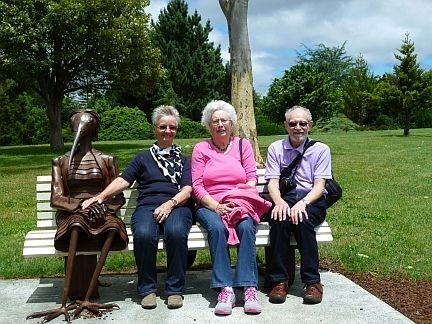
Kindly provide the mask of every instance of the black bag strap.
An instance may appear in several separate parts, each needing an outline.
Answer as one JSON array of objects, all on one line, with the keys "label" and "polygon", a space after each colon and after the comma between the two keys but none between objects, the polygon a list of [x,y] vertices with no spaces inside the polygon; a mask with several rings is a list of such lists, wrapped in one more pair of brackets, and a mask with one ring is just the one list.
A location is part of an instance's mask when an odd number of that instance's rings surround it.
[{"label": "black bag strap", "polygon": [[297,155],[291,163],[281,171],[281,177],[283,177],[287,178],[292,177],[295,173],[302,158],[308,148],[314,145],[317,141],[313,140],[309,140],[309,137],[304,145],[303,151],[302,153]]},{"label": "black bag strap", "polygon": [[243,167],[243,151],[242,147],[243,137],[240,137],[239,142],[240,159],[240,161]]}]

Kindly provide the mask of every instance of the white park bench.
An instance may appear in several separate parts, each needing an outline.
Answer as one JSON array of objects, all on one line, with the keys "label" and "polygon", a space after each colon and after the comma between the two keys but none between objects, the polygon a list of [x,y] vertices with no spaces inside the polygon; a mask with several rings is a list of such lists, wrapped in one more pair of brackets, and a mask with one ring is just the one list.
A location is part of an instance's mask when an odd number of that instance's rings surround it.
[{"label": "white park bench", "polygon": [[[36,185],[36,228],[27,233],[25,238],[23,250],[23,256],[27,258],[55,256],[67,256],[67,253],[56,250],[54,246],[54,238],[56,231],[55,209],[50,206],[51,184],[51,175],[44,175],[42,176],[37,176]],[[131,216],[136,206],[137,189],[134,186],[124,191],[126,202],[120,211],[119,216],[126,224],[129,238],[129,244],[125,250],[111,253],[129,253],[134,251],[133,238],[130,227]],[[192,226],[188,239],[188,250],[193,251],[204,249],[208,249],[207,234],[204,228],[198,224]],[[257,225],[256,242],[256,247],[268,247],[270,243],[269,234],[270,227],[268,222],[262,222]],[[333,239],[330,227],[326,221],[316,227],[316,236],[318,243],[331,242]],[[292,234],[291,245],[292,247],[290,255],[290,283],[294,280],[295,259],[294,261],[296,242]],[[258,189],[260,193],[264,195],[268,193],[266,182],[264,179],[264,169],[258,169]],[[158,244],[158,250],[164,250],[164,243],[161,237]],[[100,251],[80,252],[80,254],[87,255],[98,254]],[[194,261],[189,260],[189,264]]]}]

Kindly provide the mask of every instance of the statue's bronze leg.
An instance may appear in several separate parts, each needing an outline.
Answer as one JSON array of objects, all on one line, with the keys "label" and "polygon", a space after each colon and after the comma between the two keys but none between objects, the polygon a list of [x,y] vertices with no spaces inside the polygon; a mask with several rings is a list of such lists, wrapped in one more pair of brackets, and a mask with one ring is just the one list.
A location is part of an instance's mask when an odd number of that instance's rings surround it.
[{"label": "statue's bronze leg", "polygon": [[66,306],[67,301],[69,292],[71,279],[72,275],[73,264],[75,257],[78,241],[78,228],[74,227],[71,232],[71,237],[69,245],[68,257],[66,267],[66,275],[63,288],[62,303],[60,308],[39,312],[35,312],[27,316],[26,319],[37,318],[44,317],[42,323],[47,322],[57,317],[63,313],[65,317],[65,320],[69,323],[71,323],[71,319],[68,311],[77,308],[76,304],[72,304],[68,306]]},{"label": "statue's bronze leg", "polygon": [[93,291],[98,283],[98,279],[104,265],[110,249],[112,243],[116,233],[114,230],[110,230],[102,248],[100,256],[94,272],[88,289],[84,301],[77,301],[78,306],[73,313],[73,317],[76,318],[81,313],[83,309],[86,309],[98,316],[102,315],[101,314],[101,309],[108,311],[115,309],[119,309],[119,305],[112,303],[106,304],[102,304],[94,303],[90,302],[90,298]]}]

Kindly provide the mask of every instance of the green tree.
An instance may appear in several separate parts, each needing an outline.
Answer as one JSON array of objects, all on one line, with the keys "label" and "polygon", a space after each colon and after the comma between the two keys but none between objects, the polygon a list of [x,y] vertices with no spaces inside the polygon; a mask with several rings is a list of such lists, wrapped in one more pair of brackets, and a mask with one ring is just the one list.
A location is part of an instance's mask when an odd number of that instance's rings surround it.
[{"label": "green tree", "polygon": [[415,51],[414,43],[410,40],[408,32],[406,33],[401,46],[398,50],[399,53],[394,53],[395,57],[400,63],[394,66],[395,84],[399,92],[400,98],[400,104],[398,107],[403,117],[403,127],[404,131],[403,134],[407,136],[410,130],[412,118],[416,110],[421,108],[424,102],[421,96],[424,89],[424,85],[422,81],[422,76],[423,72],[417,61],[417,54],[414,53]]},{"label": "green tree", "polygon": [[184,116],[196,120],[200,119],[202,109],[209,100],[222,99],[228,100],[229,96],[225,93],[226,71],[221,59],[220,46],[215,47],[208,39],[212,28],[209,21],[202,25],[200,15],[195,11],[192,15],[188,15],[188,4],[183,0],[171,0],[165,9],[161,10],[157,22],[153,22],[155,33],[155,42],[161,51],[162,63],[167,71],[167,77],[173,92],[164,90],[166,97],[178,101],[176,106]]},{"label": "green tree", "polygon": [[304,46],[305,49],[303,53],[298,52],[297,55],[298,64],[310,65],[319,72],[326,73],[335,82],[338,87],[342,87],[349,76],[349,71],[353,65],[353,61],[352,57],[346,54],[346,48],[345,50],[346,40],[341,46],[329,47],[323,44],[318,44],[315,50]]},{"label": "green tree", "polygon": [[400,92],[395,83],[395,75],[389,73],[385,73],[378,81],[378,83],[374,91],[374,98],[376,98],[376,109],[372,111],[369,111],[364,124],[370,125],[381,126],[378,121],[386,119],[382,116],[390,118],[400,127],[401,123],[400,113],[401,109],[401,97]]},{"label": "green tree", "polygon": [[64,150],[60,108],[66,94],[82,91],[88,92],[109,87],[114,81],[124,84],[131,89],[151,87],[161,74],[161,67],[159,63],[159,51],[152,46],[149,30],[149,19],[144,10],[149,0],[126,0],[112,1],[96,0],[92,1],[80,0],[24,0],[20,1],[0,1],[0,63],[5,70],[12,72],[15,77],[39,94],[46,106],[50,129],[50,145],[53,150]]},{"label": "green tree", "polygon": [[338,88],[326,73],[316,71],[312,66],[301,64],[293,66],[290,70],[286,71],[282,78],[276,78],[271,84],[267,95],[263,100],[262,112],[272,120],[276,120],[283,121],[285,112],[289,108],[295,105],[302,105],[311,110],[315,120],[321,119],[326,120],[334,116],[338,113],[342,111],[343,103],[343,97],[342,90]]},{"label": "green tree", "polygon": [[415,126],[419,128],[432,128],[432,69],[423,73],[422,79],[423,89],[422,93],[420,96],[423,101],[422,109],[418,109],[414,112],[414,116],[413,120],[415,121]]},{"label": "green tree", "polygon": [[[20,85],[11,79],[6,79],[0,82],[0,145],[23,145],[47,143],[48,137],[47,117],[45,112],[42,108],[42,104],[37,96],[21,91]],[[42,111],[45,115],[41,114]]]},{"label": "green tree", "polygon": [[360,55],[355,61],[354,65],[350,68],[343,88],[344,98],[344,112],[346,116],[359,125],[364,125],[370,112],[376,109],[376,101],[373,94],[378,82],[376,77],[371,73],[370,73],[368,65],[365,59]]},{"label": "green tree", "polygon": [[[14,93],[17,86],[16,82],[10,79],[0,80],[0,145],[14,145],[21,144],[24,125],[22,119],[24,112],[23,108],[15,104],[16,95]],[[14,123],[13,121],[17,120],[20,122]]]}]

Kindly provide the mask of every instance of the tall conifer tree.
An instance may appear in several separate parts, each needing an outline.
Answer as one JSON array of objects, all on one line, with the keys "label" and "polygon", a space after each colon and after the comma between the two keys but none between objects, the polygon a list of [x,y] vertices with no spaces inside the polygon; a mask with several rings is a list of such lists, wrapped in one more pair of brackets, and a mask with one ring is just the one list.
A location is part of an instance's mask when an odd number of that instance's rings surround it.
[{"label": "tall conifer tree", "polygon": [[226,69],[222,62],[220,46],[215,47],[213,43],[209,41],[209,34],[212,28],[209,21],[202,25],[200,15],[195,11],[192,15],[188,15],[188,6],[184,0],[171,0],[165,9],[161,10],[157,22],[153,22],[155,33],[155,42],[161,52],[163,65],[167,71],[167,77],[178,100],[177,107],[183,115],[194,120],[200,120],[202,109],[208,101],[218,99],[229,100],[229,96],[226,92]]},{"label": "tall conifer tree", "polygon": [[417,54],[414,53],[415,49],[414,44],[410,39],[408,33],[406,33],[400,49],[398,50],[399,54],[395,53],[395,57],[400,63],[394,66],[394,69],[396,85],[400,92],[400,107],[404,120],[404,135],[409,135],[409,131],[411,126],[411,121],[414,111],[420,107],[421,95],[423,89],[422,78],[423,72],[417,61]]}]

